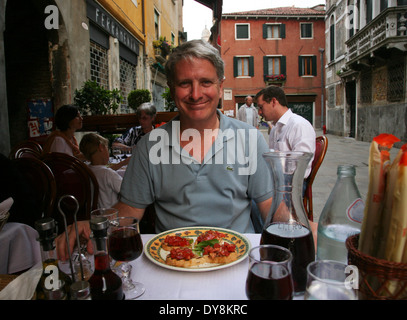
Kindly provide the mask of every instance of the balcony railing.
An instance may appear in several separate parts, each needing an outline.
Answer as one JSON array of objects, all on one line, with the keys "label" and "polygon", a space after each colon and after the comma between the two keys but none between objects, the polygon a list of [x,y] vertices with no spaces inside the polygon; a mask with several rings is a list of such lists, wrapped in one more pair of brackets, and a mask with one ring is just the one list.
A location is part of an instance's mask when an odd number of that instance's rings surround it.
[{"label": "balcony railing", "polygon": [[346,42],[348,48],[347,63],[348,66],[369,55],[376,51],[378,49],[384,47],[387,49],[392,48],[397,48],[403,51],[407,51],[407,7],[403,6],[404,7],[392,7],[388,8],[381,13],[373,20]]}]

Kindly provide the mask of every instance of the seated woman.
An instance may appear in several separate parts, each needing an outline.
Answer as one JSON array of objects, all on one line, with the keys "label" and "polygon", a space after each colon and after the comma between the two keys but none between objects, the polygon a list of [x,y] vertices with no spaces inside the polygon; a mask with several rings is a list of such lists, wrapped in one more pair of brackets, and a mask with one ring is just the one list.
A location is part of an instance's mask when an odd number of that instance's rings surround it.
[{"label": "seated woman", "polygon": [[82,121],[83,119],[76,105],[63,105],[57,111],[55,117],[55,122],[57,130],[53,131],[47,139],[43,147],[43,154],[51,152],[59,152],[68,154],[68,155],[76,157],[81,160],[85,160],[84,156],[79,149],[78,143],[74,135],[76,131],[82,128]]},{"label": "seated woman", "polygon": [[112,148],[118,148],[124,150],[128,150],[135,146],[140,139],[147,133],[151,131],[155,128],[154,123],[156,115],[156,110],[155,106],[151,103],[143,103],[137,108],[136,113],[138,117],[140,125],[131,128],[119,138],[116,138],[112,145]]}]

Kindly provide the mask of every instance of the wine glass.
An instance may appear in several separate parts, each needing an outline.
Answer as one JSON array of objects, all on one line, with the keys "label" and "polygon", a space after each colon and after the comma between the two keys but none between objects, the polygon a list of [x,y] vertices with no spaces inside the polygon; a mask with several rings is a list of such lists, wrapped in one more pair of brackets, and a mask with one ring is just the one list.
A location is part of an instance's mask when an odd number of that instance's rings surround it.
[{"label": "wine glass", "polygon": [[352,286],[352,283],[347,280],[348,275],[347,272],[347,265],[341,262],[332,260],[318,260],[311,263],[307,266],[307,284],[304,296],[304,300],[357,300],[357,295]]},{"label": "wine glass", "polygon": [[118,217],[118,209],[114,208],[101,208],[91,211],[91,218],[98,216],[106,217],[109,221],[114,219]]},{"label": "wine glass", "polygon": [[246,296],[251,300],[291,300],[293,297],[293,282],[291,270],[292,254],[288,249],[274,245],[261,245],[251,249],[249,253],[249,269],[246,284]]},{"label": "wine glass", "polygon": [[112,258],[117,261],[122,262],[115,270],[122,278],[123,284],[123,290],[127,299],[134,299],[145,293],[145,288],[143,284],[138,282],[133,282],[130,278],[131,270],[132,266],[128,262],[137,259],[142,254],[143,246],[139,230],[139,220],[133,217],[118,217],[111,220],[111,224],[109,232],[109,253]]}]

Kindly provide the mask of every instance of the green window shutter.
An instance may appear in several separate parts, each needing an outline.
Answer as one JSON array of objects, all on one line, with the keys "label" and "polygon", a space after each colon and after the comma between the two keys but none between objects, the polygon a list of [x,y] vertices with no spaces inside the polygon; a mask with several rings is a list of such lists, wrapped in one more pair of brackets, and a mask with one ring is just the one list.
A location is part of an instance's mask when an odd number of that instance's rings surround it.
[{"label": "green window shutter", "polygon": [[264,76],[268,75],[268,58],[267,56],[263,56],[263,68]]},{"label": "green window shutter", "polygon": [[253,77],[254,75],[254,58],[255,57],[251,56],[249,58],[249,76]]},{"label": "green window shutter", "polygon": [[313,56],[312,59],[312,74],[313,76],[317,76],[317,60],[316,56]]},{"label": "green window shutter", "polygon": [[266,39],[267,37],[267,24],[263,24],[263,39]]},{"label": "green window shutter", "polygon": [[303,67],[302,69],[303,61],[303,57],[301,56],[299,56],[298,59],[299,72],[299,76],[302,76],[303,74]]},{"label": "green window shutter", "polygon": [[286,74],[286,56],[282,56],[280,62],[281,60],[281,65],[280,70],[281,74],[287,75]]},{"label": "green window shutter", "polygon": [[285,24],[281,24],[280,27],[280,38],[283,38],[283,40],[286,36],[286,31]]},{"label": "green window shutter", "polygon": [[238,59],[237,57],[233,57],[233,65],[234,77],[237,77],[238,75]]}]

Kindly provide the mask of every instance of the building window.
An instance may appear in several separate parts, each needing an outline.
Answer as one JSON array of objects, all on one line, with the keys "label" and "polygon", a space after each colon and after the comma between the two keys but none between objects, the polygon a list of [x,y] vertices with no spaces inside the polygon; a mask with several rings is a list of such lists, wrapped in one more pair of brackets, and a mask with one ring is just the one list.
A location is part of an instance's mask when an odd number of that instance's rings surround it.
[{"label": "building window", "polygon": [[317,60],[316,56],[299,56],[299,76],[316,76],[317,74]]},{"label": "building window", "polygon": [[240,40],[249,40],[250,38],[250,25],[248,24],[235,24],[235,39]]},{"label": "building window", "polygon": [[285,24],[263,24],[263,38],[266,39],[280,39],[285,38]]},{"label": "building window", "polygon": [[254,76],[254,58],[251,56],[247,57],[234,57],[233,62],[234,60],[234,77],[242,77],[247,76],[245,77],[250,77]]},{"label": "building window", "polygon": [[302,39],[306,39],[313,38],[313,24],[311,23],[301,23],[300,26],[301,37]]},{"label": "building window", "polygon": [[120,59],[120,89],[122,94],[124,98],[121,107],[121,113],[128,113],[135,112],[128,105],[127,98],[128,94],[133,90],[137,89],[136,82],[136,66],[133,64],[121,58]]},{"label": "building window", "polygon": [[335,25],[334,16],[331,16],[330,21],[330,54],[329,61],[334,61],[335,57]]},{"label": "building window", "polygon": [[405,67],[404,58],[394,59],[390,60],[388,67],[388,73],[387,100],[391,102],[404,100],[405,92]]},{"label": "building window", "polygon": [[160,35],[160,15],[157,10],[154,10],[154,21],[155,35],[155,39],[159,39]]},{"label": "building window", "polygon": [[265,56],[263,57],[264,71],[264,75],[267,80],[267,76],[271,76],[286,75],[286,57],[284,56]]},{"label": "building window", "polygon": [[106,89],[110,88],[109,87],[109,77],[108,58],[108,54],[107,50],[103,47],[92,41],[90,41],[90,58],[91,76],[91,80],[95,81],[98,85]]}]

